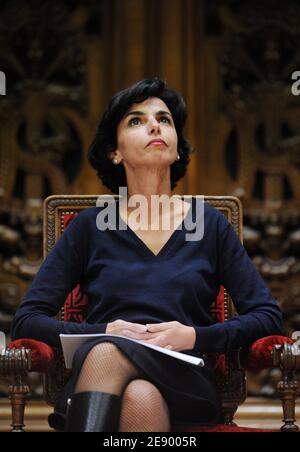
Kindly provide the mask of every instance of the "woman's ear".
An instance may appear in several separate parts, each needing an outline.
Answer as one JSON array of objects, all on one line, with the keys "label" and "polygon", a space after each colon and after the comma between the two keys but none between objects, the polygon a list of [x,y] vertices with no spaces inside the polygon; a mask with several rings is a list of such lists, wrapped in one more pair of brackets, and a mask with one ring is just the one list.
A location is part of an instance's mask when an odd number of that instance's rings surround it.
[{"label": "woman's ear", "polygon": [[108,152],[108,157],[114,164],[118,164],[121,163],[122,159],[120,153],[119,154],[118,150],[115,150],[113,151],[109,153]]}]

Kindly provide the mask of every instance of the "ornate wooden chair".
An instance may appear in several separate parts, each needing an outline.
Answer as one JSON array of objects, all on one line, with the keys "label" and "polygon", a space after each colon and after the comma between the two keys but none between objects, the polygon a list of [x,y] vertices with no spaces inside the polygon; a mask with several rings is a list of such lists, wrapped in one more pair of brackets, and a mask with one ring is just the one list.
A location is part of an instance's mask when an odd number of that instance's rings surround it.
[{"label": "ornate wooden chair", "polygon": [[[257,370],[276,366],[281,368],[283,376],[277,387],[282,398],[284,424],[280,430],[285,431],[295,431],[299,429],[295,424],[295,401],[297,393],[297,383],[294,379],[293,372],[299,365],[299,357],[293,353],[292,340],[285,337],[271,336],[257,341],[247,350],[235,350],[227,354],[211,354],[210,358],[214,365],[222,401],[223,420],[224,424],[213,427],[213,431],[239,430],[232,421],[238,406],[246,399],[246,369]],[[22,431],[24,426],[23,420],[26,397],[30,389],[23,379],[27,372],[34,371],[42,372],[44,376],[44,397],[49,404],[54,406],[62,388],[68,379],[69,373],[65,368],[61,349],[54,349],[46,344],[31,339],[21,339],[10,343],[0,356],[0,373],[14,376],[14,381],[9,388],[9,396],[12,408],[12,431]],[[55,195],[47,198],[44,202],[44,239],[43,246],[45,258],[70,222],[79,211],[96,205],[97,195]],[[226,217],[242,241],[242,207],[240,202],[237,198],[229,196],[206,196],[205,201],[221,211]],[[78,285],[68,296],[58,315],[59,320],[80,322],[84,320],[88,301],[86,295],[81,292]],[[212,308],[212,314],[217,322],[224,322],[235,314],[233,303],[225,288],[220,287],[220,292]],[[172,427],[174,431],[209,431],[209,429],[178,425]],[[113,195],[100,195],[106,199],[112,201]]]}]

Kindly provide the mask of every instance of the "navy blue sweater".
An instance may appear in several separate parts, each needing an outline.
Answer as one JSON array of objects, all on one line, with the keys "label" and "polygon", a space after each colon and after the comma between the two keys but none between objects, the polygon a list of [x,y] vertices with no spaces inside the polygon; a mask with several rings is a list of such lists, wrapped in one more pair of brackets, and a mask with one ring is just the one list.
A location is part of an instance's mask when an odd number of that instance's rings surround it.
[{"label": "navy blue sweater", "polygon": [[[157,257],[132,230],[99,230],[96,225],[96,218],[102,207],[88,208],[79,213],[62,235],[43,263],[16,313],[12,327],[12,338],[31,338],[43,341],[54,346],[59,346],[59,333],[104,333],[108,322],[120,319],[143,324],[176,321],[195,328],[196,334],[195,353],[223,351],[248,345],[259,338],[275,334],[282,334],[282,317],[279,307],[246,252],[235,232],[223,214],[205,202],[204,217],[204,235],[201,241],[186,241],[186,230],[184,224],[177,228]],[[53,318],[63,304],[68,293],[79,283],[89,299],[88,313],[85,323],[62,322]],[[239,315],[222,323],[215,323],[210,312],[210,306],[218,294],[221,283],[227,288],[234,302]],[[195,221],[195,197],[189,213]]]}]

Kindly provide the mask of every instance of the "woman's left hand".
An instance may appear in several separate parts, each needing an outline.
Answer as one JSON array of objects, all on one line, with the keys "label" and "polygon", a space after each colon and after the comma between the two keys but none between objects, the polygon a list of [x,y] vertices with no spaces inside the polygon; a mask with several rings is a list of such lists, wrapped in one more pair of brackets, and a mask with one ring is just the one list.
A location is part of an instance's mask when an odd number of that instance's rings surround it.
[{"label": "woman's left hand", "polygon": [[128,332],[128,336],[134,339],[138,339],[142,340],[151,344],[170,349],[175,351],[190,350],[194,348],[196,337],[196,333],[194,328],[189,326],[184,325],[177,321],[172,321],[170,322],[165,322],[154,324],[147,324],[147,332],[140,333],[136,333]]}]

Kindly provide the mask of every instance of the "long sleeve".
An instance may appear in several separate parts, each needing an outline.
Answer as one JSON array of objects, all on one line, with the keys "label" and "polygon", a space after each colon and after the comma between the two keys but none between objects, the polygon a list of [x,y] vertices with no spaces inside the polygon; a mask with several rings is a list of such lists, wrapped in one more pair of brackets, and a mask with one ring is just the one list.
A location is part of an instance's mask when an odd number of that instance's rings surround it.
[{"label": "long sleeve", "polygon": [[29,289],[15,315],[11,331],[13,339],[24,338],[31,338],[45,342],[54,347],[60,345],[59,333],[69,334],[82,333],[105,333],[107,323],[90,324],[86,323],[64,322],[53,318],[63,305],[67,296],[71,291],[82,279],[86,263],[89,231],[84,211],[76,216],[61,236],[41,266]]},{"label": "long sleeve", "polygon": [[259,338],[271,335],[283,334],[282,329],[282,317],[280,309],[246,251],[235,232],[224,216],[220,214],[218,219],[217,228],[216,246],[218,263],[217,265],[219,281],[228,291],[235,305],[238,315],[222,323],[217,323],[210,326],[195,326],[196,336],[195,350],[203,352],[221,352],[249,345]]}]

